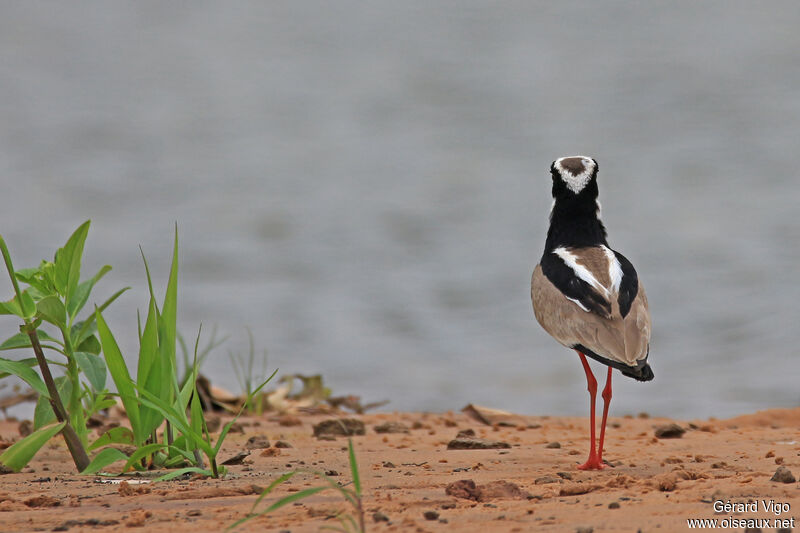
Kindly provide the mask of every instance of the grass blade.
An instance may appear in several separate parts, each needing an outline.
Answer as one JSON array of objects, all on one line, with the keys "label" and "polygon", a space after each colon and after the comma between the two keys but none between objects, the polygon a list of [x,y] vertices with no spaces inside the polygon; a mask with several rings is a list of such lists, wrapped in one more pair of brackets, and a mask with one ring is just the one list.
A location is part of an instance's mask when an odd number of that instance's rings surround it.
[{"label": "grass blade", "polygon": [[98,453],[91,462],[80,474],[89,475],[94,474],[103,469],[109,465],[119,461],[128,461],[128,456],[118,449],[112,448],[105,448]]},{"label": "grass blade", "polygon": [[33,457],[45,443],[62,430],[66,423],[65,421],[55,425],[42,428],[32,433],[14,444],[7,449],[0,456],[0,463],[18,472],[28,464]]},{"label": "grass blade", "polygon": [[100,340],[108,369],[116,386],[120,397],[123,403],[134,433],[139,441],[137,445],[143,442],[146,437],[142,430],[139,408],[139,402],[126,365],[116,341],[102,316],[100,309],[97,309],[95,313]]},{"label": "grass blade", "polygon": [[359,498],[361,497],[361,486],[359,474],[352,439],[348,439],[349,459],[351,471],[356,497]]},{"label": "grass blade", "polygon": [[44,382],[40,377],[37,372],[33,370],[30,366],[21,362],[0,358],[0,371],[17,376],[24,381],[34,390],[42,396],[49,399],[50,395]]},{"label": "grass blade", "polygon": [[195,473],[204,475],[208,477],[212,477],[212,474],[209,470],[196,467],[188,467],[176,470],[154,479],[153,482],[167,481],[184,475],[188,473]]}]

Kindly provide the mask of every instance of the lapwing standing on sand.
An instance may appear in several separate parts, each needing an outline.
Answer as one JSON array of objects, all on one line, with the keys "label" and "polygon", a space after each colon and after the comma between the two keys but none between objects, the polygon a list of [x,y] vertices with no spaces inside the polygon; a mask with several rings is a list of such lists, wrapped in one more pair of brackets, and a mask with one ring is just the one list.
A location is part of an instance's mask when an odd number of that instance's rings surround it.
[{"label": "lapwing standing on sand", "polygon": [[[648,362],[651,321],[644,289],[632,264],[621,254],[608,247],[605,228],[600,219],[597,178],[598,166],[594,159],[582,156],[560,158],[551,164],[553,204],[544,252],[532,275],[531,294],[535,316],[540,325],[561,344],[577,351],[585,372],[590,396],[591,446],[588,460],[577,468],[584,470],[605,468],[602,458],[605,429],[612,392],[611,381],[613,368],[619,369],[623,375],[642,381],[652,380],[654,376]],[[604,404],[598,448],[595,448],[595,406],[597,382],[587,361],[586,355],[608,366],[606,385],[602,392]]]}]

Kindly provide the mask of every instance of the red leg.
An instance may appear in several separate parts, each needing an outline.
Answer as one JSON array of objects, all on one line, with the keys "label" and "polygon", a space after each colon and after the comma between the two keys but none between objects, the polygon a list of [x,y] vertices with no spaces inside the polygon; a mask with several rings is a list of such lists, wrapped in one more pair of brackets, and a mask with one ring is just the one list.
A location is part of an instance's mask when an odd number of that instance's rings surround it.
[{"label": "red leg", "polygon": [[601,395],[604,401],[604,405],[601,426],[598,451],[598,461],[603,464],[602,459],[604,438],[608,412],[612,393],[611,380],[612,382],[612,367],[608,367],[608,370],[606,384]]},{"label": "red leg", "polygon": [[601,469],[604,467],[597,454],[595,446],[595,404],[597,388],[597,382],[589,365],[584,355],[578,351],[586,376],[588,389],[590,396],[590,422],[591,446],[589,456],[587,460],[584,464],[578,466],[580,470]]}]

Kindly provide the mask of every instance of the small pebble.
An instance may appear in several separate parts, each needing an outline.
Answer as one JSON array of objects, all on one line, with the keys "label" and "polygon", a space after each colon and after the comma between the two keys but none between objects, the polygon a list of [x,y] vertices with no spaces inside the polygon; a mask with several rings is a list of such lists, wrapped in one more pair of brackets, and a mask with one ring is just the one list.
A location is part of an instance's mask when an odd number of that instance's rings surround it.
[{"label": "small pebble", "polygon": [[784,466],[779,466],[775,473],[770,480],[772,481],[784,483],[795,483],[796,479],[792,472],[788,468]]},{"label": "small pebble", "polygon": [[686,431],[685,429],[675,423],[669,424],[660,426],[655,429],[655,437],[663,439],[670,438],[681,438]]},{"label": "small pebble", "polygon": [[551,442],[549,443],[545,446],[546,448],[557,449],[561,448],[561,444],[560,443],[556,441],[557,442]]},{"label": "small pebble", "polygon": [[440,515],[437,511],[433,510],[427,510],[429,511],[425,511],[423,515],[426,520],[438,520]]},{"label": "small pebble", "polygon": [[618,502],[610,502],[608,506],[609,509],[619,509],[620,507],[620,503]]}]

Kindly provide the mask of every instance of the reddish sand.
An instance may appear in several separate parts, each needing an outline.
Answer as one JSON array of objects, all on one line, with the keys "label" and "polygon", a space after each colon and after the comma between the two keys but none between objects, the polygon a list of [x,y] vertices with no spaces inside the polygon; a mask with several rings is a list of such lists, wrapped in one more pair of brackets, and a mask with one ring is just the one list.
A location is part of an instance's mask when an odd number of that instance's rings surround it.
[{"label": "reddish sand", "polygon": [[[402,413],[339,416],[358,419],[366,423],[366,435],[353,437],[361,473],[368,531],[421,532],[453,531],[466,532],[589,531],[686,531],[688,518],[746,519],[771,519],[767,532],[775,529],[775,519],[800,521],[800,484],[769,480],[781,464],[800,477],[800,408],[771,410],[730,419],[691,422],[630,417],[610,419],[604,458],[613,465],[601,471],[584,472],[576,469],[587,453],[587,419],[567,417],[514,417],[512,426],[486,426],[463,413],[426,414]],[[221,531],[248,512],[256,498],[256,492],[284,472],[299,467],[333,471],[335,480],[350,481],[345,437],[322,441],[313,436],[312,425],[334,416],[299,416],[300,425],[286,426],[267,419],[243,419],[244,433],[232,434],[224,445],[221,460],[237,455],[252,435],[267,435],[271,448],[253,449],[243,465],[231,466],[225,480],[202,479],[127,486],[98,483],[97,478],[77,475],[61,439],[46,446],[23,473],[0,475],[0,531],[112,531],[122,528],[142,528],[147,531]],[[294,533],[319,531],[320,526],[338,524],[332,517],[348,507],[340,495],[330,490],[247,522],[236,531],[290,531]],[[448,450],[447,446],[460,430],[474,429],[476,437],[509,443],[508,449]],[[306,473],[277,488],[261,505],[321,482]],[[460,480],[473,480],[478,486],[492,484],[480,494],[463,489],[458,493],[478,500],[446,494],[447,486]],[[757,502],[758,511],[714,513],[715,502]],[[680,438],[655,438],[654,428],[675,422],[687,430]],[[373,427],[392,420],[410,427],[410,433],[377,434]],[[7,441],[19,438],[16,423],[0,422],[0,437]],[[791,509],[779,515],[764,511],[762,500],[775,502]],[[376,512],[382,513],[389,521],[374,521]],[[278,439],[293,447],[275,448]]]}]

